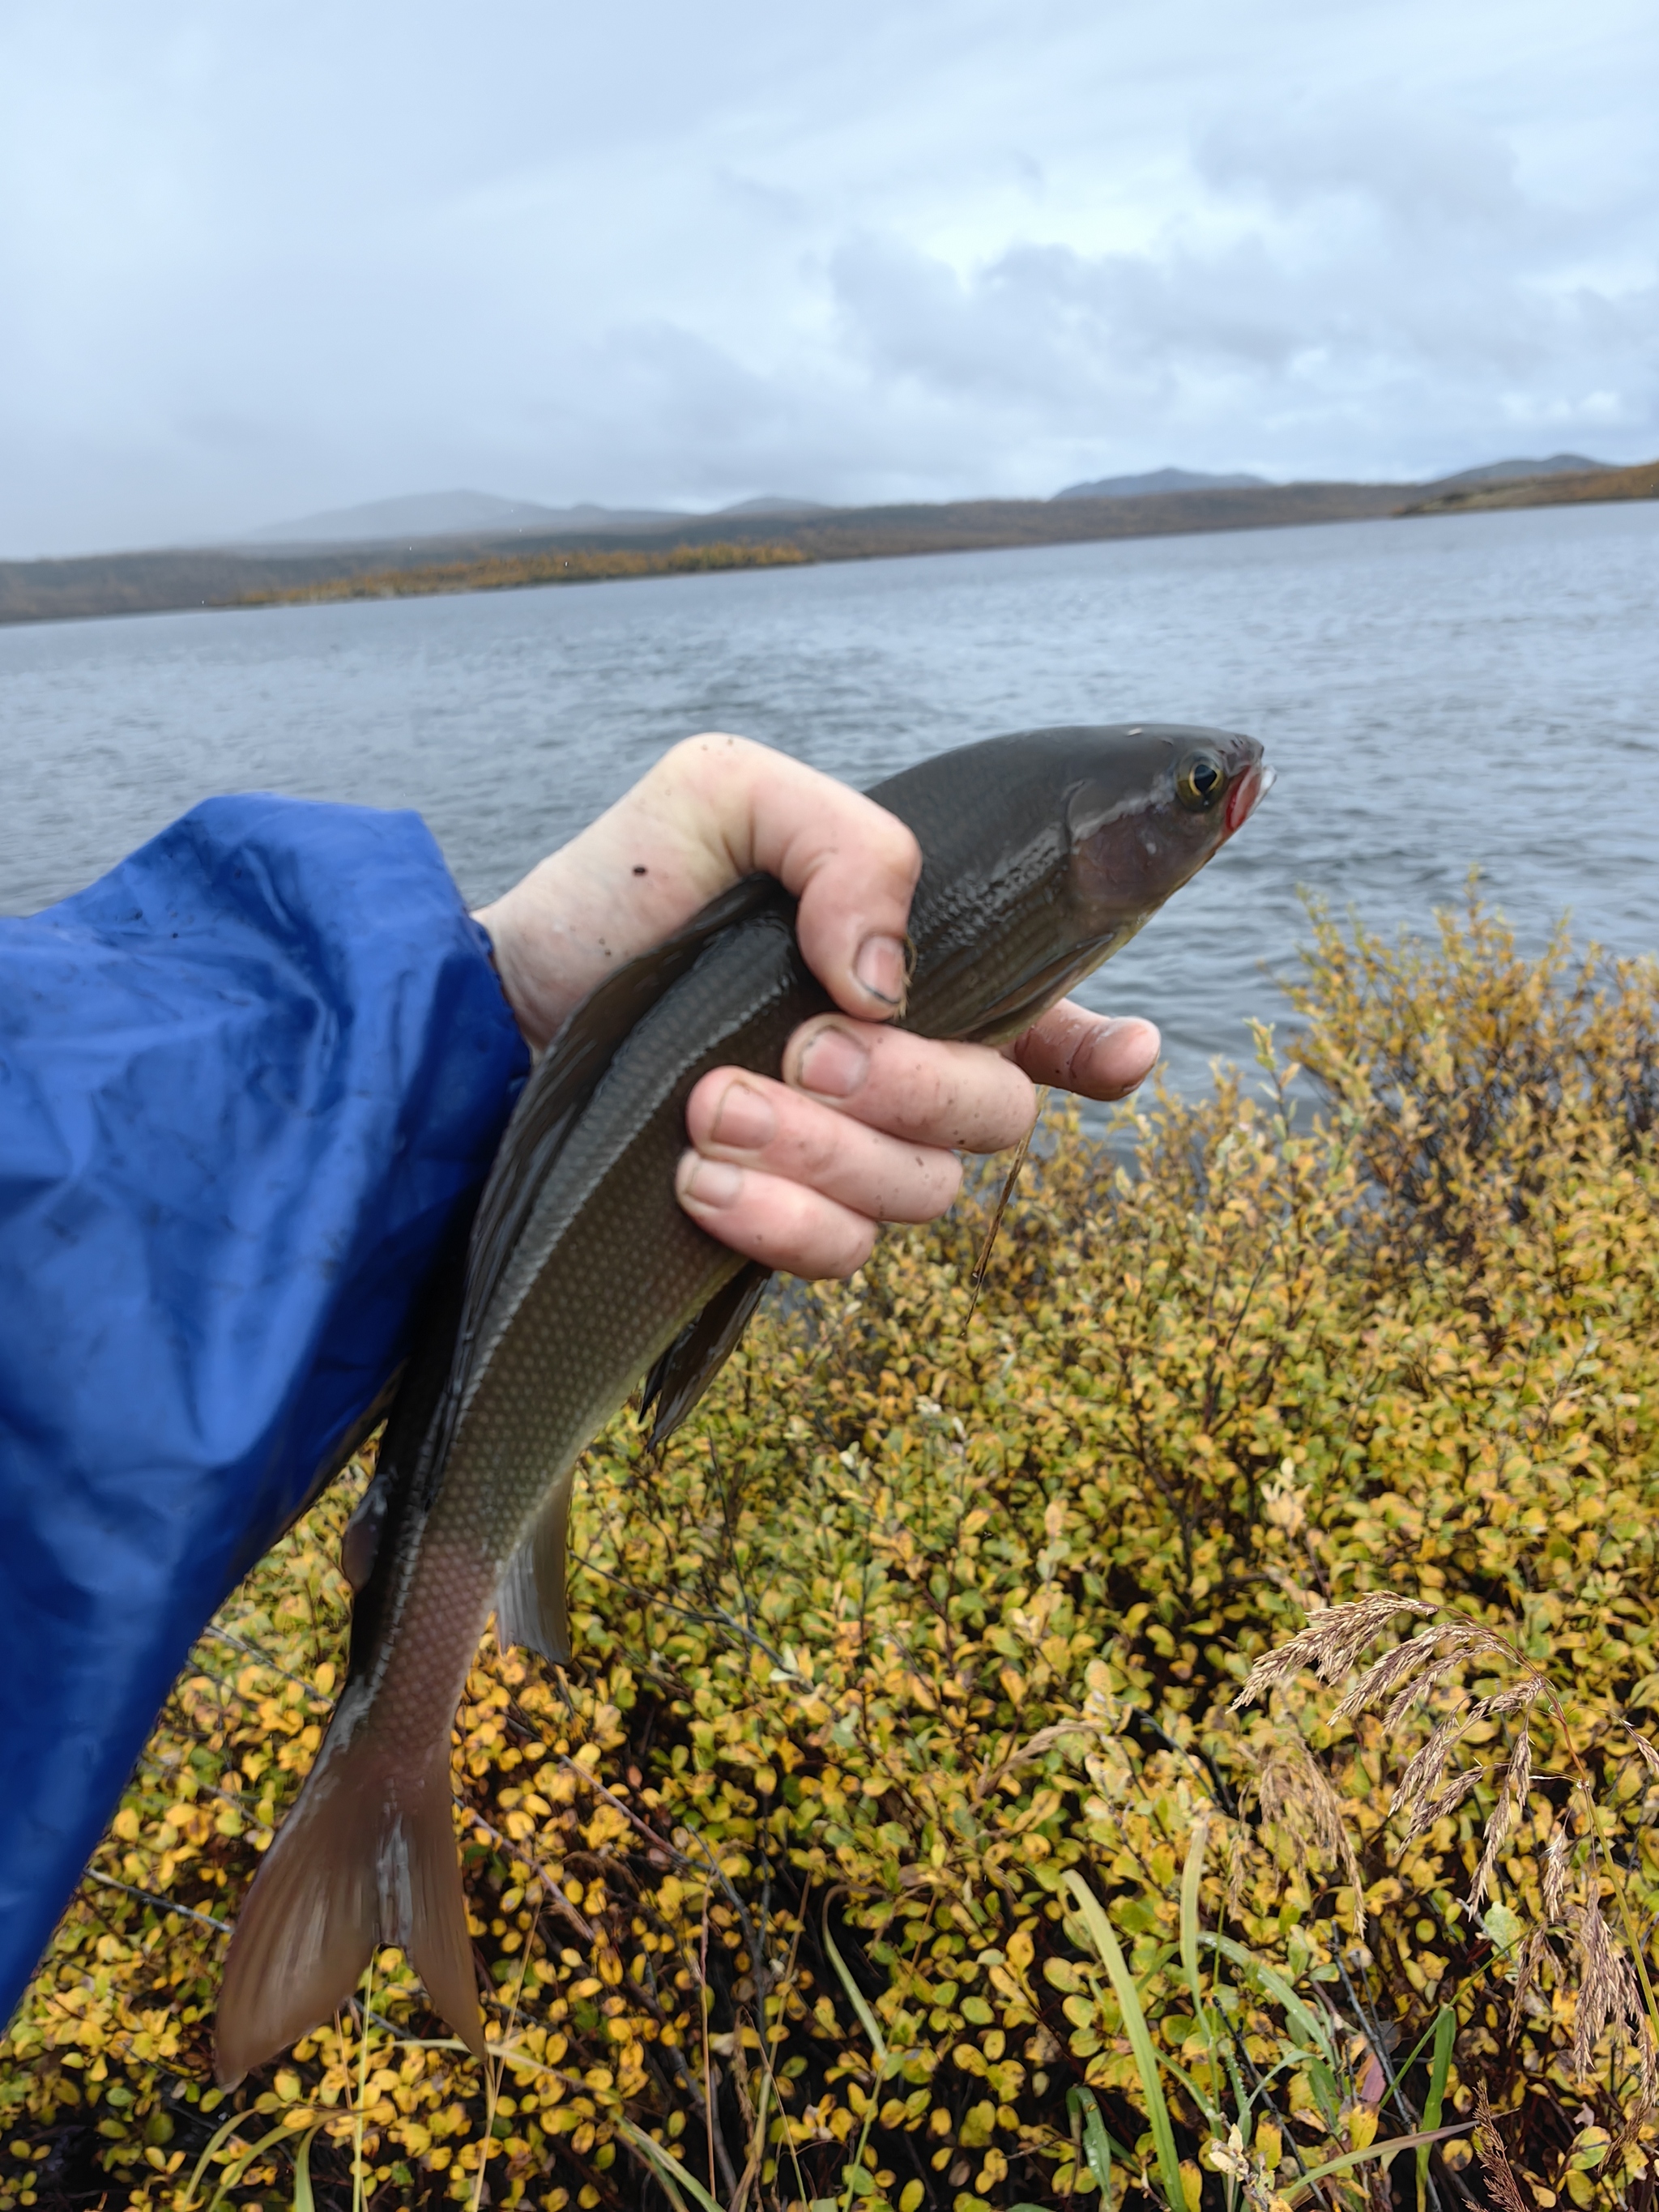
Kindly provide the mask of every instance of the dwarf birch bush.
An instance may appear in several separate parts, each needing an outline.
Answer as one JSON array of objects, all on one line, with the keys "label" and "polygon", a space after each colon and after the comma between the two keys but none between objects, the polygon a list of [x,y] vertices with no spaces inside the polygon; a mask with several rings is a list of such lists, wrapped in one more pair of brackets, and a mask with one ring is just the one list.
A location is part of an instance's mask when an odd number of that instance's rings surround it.
[{"label": "dwarf birch bush", "polygon": [[222,2101],[207,2055],[223,1929],[316,1747],[343,1662],[346,1590],[332,1564],[354,1485],[337,1485],[240,1590],[199,1646],[0,2057],[0,2204],[276,2205],[315,2203],[726,2209],[1119,2207],[1653,2203],[1651,1928],[1659,1904],[1659,1456],[1656,990],[1651,968],[1517,953],[1504,925],[1474,902],[1429,945],[1384,945],[1316,916],[1290,1060],[1262,1032],[1258,1077],[1139,1114],[1134,1168],[1055,1119],[1007,1208],[976,1305],[969,1291],[996,1181],[939,1230],[890,1232],[854,1284],[797,1291],[767,1310],[701,1413],[659,1457],[625,1414],[588,1456],[577,1513],[574,1669],[481,1652],[454,1735],[458,1824],[495,2058],[483,2069],[434,2021],[398,1954],[383,1951],[356,2007]]}]

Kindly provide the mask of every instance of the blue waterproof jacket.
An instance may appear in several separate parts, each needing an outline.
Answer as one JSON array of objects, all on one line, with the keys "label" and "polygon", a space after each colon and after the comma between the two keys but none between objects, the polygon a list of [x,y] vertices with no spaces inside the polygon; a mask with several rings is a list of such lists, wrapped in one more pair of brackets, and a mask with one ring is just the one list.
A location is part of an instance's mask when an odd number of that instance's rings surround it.
[{"label": "blue waterproof jacket", "polygon": [[264,797],[206,802],[84,892],[27,920],[0,920],[0,2024],[9,2015],[112,1809],[172,1681],[210,1614],[308,1501],[404,1356],[415,1302],[445,1234],[477,1197],[528,1059],[488,956],[431,836],[416,817]]}]

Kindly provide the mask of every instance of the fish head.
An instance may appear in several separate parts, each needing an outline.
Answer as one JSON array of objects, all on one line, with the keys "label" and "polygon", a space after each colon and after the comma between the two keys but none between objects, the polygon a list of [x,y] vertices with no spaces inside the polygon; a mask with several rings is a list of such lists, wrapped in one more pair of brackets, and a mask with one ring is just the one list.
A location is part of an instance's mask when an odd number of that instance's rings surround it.
[{"label": "fish head", "polygon": [[1257,740],[1242,733],[1177,726],[1133,726],[1122,729],[1080,733],[1076,761],[1077,775],[1066,790],[1062,811],[1075,924],[1089,941],[1113,939],[1126,927],[1135,927],[1202,867],[1248,818],[1273,780]]},{"label": "fish head", "polygon": [[1241,733],[1183,726],[1144,724],[1047,729],[993,738],[922,763],[875,787],[869,794],[910,824],[923,850],[923,870],[913,918],[914,972],[905,1021],[923,1032],[997,1044],[1012,1038],[1121,945],[1240,829],[1272,781],[1259,742]]}]

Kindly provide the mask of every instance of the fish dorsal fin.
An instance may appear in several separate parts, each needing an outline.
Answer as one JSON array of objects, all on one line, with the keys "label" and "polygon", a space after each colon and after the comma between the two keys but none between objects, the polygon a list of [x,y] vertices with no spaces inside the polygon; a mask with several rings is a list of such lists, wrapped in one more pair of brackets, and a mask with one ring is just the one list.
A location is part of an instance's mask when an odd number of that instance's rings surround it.
[{"label": "fish dorsal fin", "polygon": [[497,1285],[538,1190],[572,1124],[633,1028],[689,970],[712,937],[785,895],[774,878],[757,873],[745,878],[713,901],[665,942],[628,962],[598,986],[570,1014],[533,1071],[503,1136],[474,1223],[459,1340],[463,1355]]},{"label": "fish dorsal fin", "polygon": [[468,1381],[483,1322],[548,1172],[580,1113],[633,1029],[688,971],[715,934],[779,902],[793,905],[774,877],[753,873],[717,896],[673,935],[608,976],[574,1010],[533,1070],[501,1139],[472,1225],[461,1313],[445,1392],[427,1433],[422,1454],[427,1494],[435,1490]]},{"label": "fish dorsal fin", "polygon": [[741,1267],[685,1326],[651,1369],[645,1382],[641,1418],[656,1407],[650,1442],[653,1450],[665,1443],[701,1398],[738,1343],[773,1272],[752,1261]]},{"label": "fish dorsal fin", "polygon": [[497,1643],[504,1654],[513,1644],[538,1652],[552,1663],[565,1665],[572,1656],[566,1596],[566,1570],[568,1523],[574,1468],[565,1470],[553,1486],[531,1528],[509,1559],[498,1589],[495,1605]]}]

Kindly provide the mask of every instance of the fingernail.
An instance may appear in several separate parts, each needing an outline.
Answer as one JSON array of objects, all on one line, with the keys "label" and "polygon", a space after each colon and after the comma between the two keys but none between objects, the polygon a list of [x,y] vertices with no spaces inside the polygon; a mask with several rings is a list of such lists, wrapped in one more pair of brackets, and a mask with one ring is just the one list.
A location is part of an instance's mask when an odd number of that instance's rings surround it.
[{"label": "fingernail", "polygon": [[866,1047],[851,1033],[837,1026],[827,1025],[811,1037],[801,1055],[797,1072],[798,1086],[820,1097],[843,1099],[851,1096],[863,1083],[870,1062]]},{"label": "fingernail", "polygon": [[696,1157],[688,1172],[683,1174],[680,1182],[680,1195],[695,1199],[699,1204],[721,1209],[735,1202],[744,1182],[744,1172],[734,1165]]},{"label": "fingernail", "polygon": [[872,936],[866,939],[859,949],[854,969],[855,978],[867,993],[889,1006],[898,1006],[904,998],[906,981],[905,949],[901,941],[887,936]]},{"label": "fingernail", "polygon": [[776,1116],[768,1098],[752,1086],[739,1080],[729,1085],[720,1102],[713,1125],[712,1141],[735,1150],[759,1151],[776,1134]]},{"label": "fingernail", "polygon": [[[1139,1018],[1109,1018],[1091,1038],[1086,1058],[1094,1068],[1096,1079],[1110,1087],[1109,1095],[1120,1099],[1133,1095],[1156,1067],[1162,1041],[1154,1027]],[[1138,1073],[1131,1073],[1137,1040],[1144,1051],[1150,1047],[1150,1056]],[[1129,1066],[1112,1066],[1114,1045],[1127,1048]]]}]

